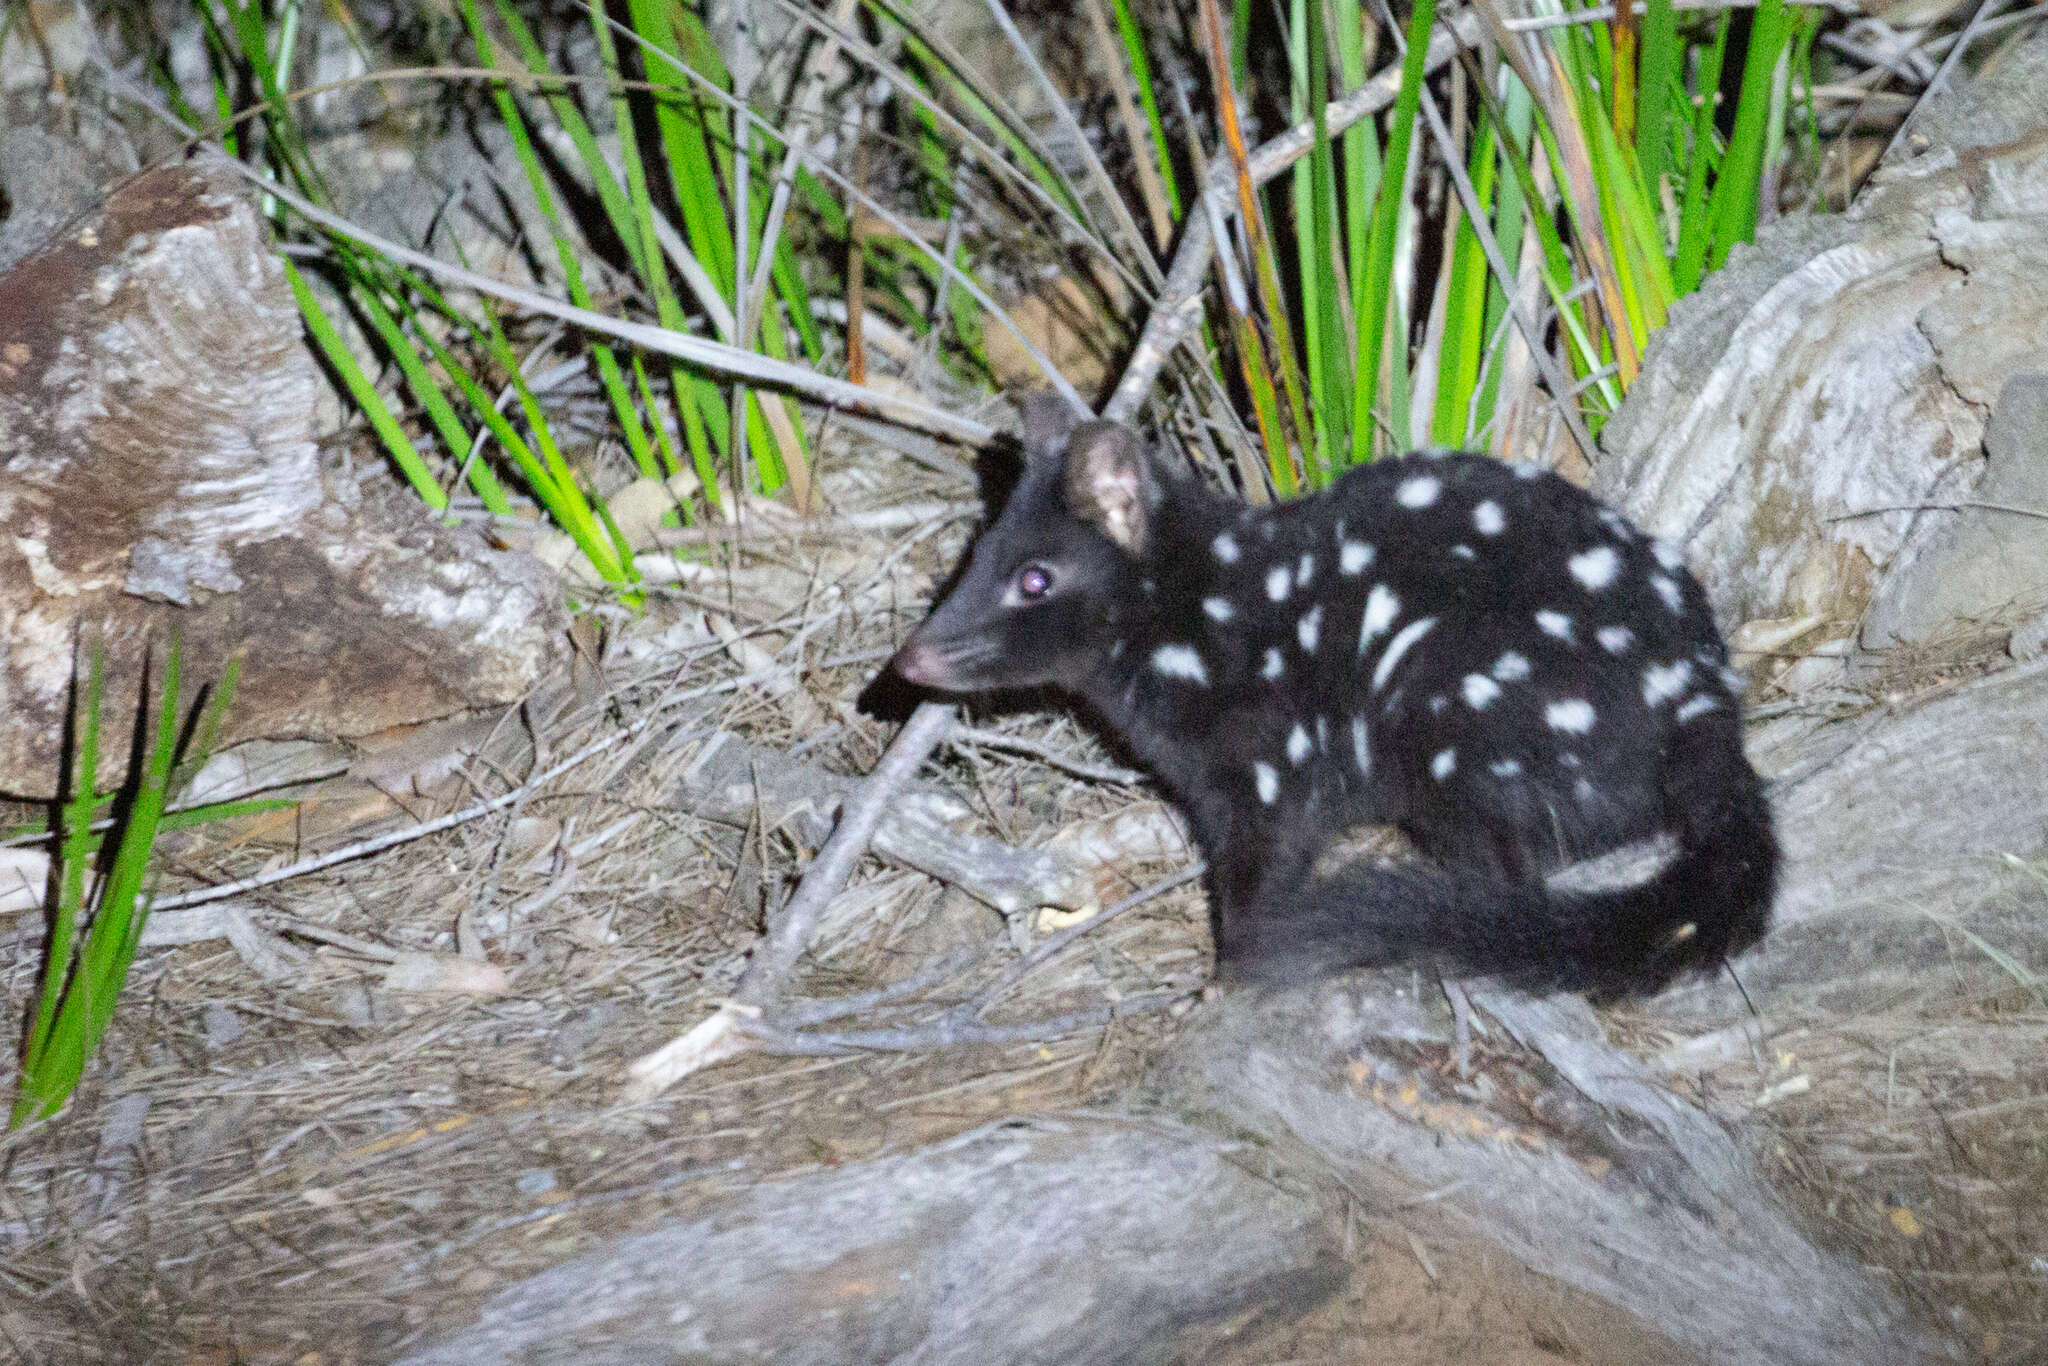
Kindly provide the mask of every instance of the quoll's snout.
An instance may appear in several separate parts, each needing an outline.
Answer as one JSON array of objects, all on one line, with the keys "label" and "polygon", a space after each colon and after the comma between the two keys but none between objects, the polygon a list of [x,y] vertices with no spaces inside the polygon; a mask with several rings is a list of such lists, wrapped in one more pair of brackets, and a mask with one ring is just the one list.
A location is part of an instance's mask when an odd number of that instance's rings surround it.
[{"label": "quoll's snout", "polygon": [[940,689],[949,688],[948,674],[942,656],[915,634],[898,649],[889,666],[902,679],[917,686]]}]

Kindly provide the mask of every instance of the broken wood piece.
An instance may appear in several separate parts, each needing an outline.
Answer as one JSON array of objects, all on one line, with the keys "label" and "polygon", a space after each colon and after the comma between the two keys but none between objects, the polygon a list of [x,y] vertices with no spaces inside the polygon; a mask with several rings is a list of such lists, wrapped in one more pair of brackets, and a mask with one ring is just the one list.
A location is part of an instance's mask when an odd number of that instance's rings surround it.
[{"label": "broken wood piece", "polygon": [[[0,552],[0,789],[40,797],[56,792],[77,664],[96,641],[105,648],[107,716],[133,715],[152,649],[179,634],[188,675],[204,681],[240,654],[252,661],[224,723],[223,745],[257,737],[350,738],[524,697],[564,655],[561,585],[532,558],[495,549],[477,531],[446,527],[410,493],[324,474],[312,432],[320,375],[304,343],[302,316],[256,207],[223,158],[202,157],[137,173],[0,276],[0,505],[10,530]],[[110,786],[124,778],[125,746],[104,745],[95,781]]]},{"label": "broken wood piece", "polygon": [[381,977],[380,985],[387,990],[484,996],[505,994],[512,986],[503,969],[494,964],[456,955],[401,951],[394,956]]},{"label": "broken wood piece", "polygon": [[729,1001],[682,1035],[663,1046],[632,1061],[628,1066],[629,1080],[622,1098],[629,1104],[649,1102],[673,1084],[696,1071],[708,1068],[748,1051],[754,1046],[745,1029],[747,1019],[741,1008]]}]

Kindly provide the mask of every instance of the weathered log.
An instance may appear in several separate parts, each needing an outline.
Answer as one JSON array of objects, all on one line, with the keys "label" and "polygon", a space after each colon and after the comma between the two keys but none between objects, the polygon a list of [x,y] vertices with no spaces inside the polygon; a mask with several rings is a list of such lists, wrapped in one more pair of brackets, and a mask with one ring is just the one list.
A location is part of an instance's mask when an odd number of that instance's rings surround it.
[{"label": "weathered log", "polygon": [[[491,549],[478,534],[442,527],[411,494],[372,495],[350,479],[323,480],[311,431],[318,382],[295,305],[254,209],[226,175],[197,160],[136,175],[0,277],[0,612],[0,790],[40,796],[54,792],[77,656],[97,643],[106,649],[109,717],[131,715],[149,652],[181,634],[188,678],[214,677],[238,653],[249,663],[223,739],[353,737],[523,696],[563,652],[560,586],[532,559]],[[102,779],[118,778],[124,747],[106,744]]]},{"label": "weathered log", "polygon": [[627,1366],[704,1361],[828,1366],[901,1360],[981,1366],[994,1361],[1104,1366],[1195,1358],[1223,1325],[1243,1330],[1247,1317],[1289,1317],[1316,1306],[1342,1282],[1341,1191],[1273,1179],[1256,1151],[1173,1122],[1079,1116],[996,1126],[925,1150],[753,1187],[689,1221],[618,1241],[596,1254],[552,1269],[495,1296],[478,1322],[405,1359],[406,1366],[450,1366],[485,1361],[537,1366]]},{"label": "weathered log", "polygon": [[[2041,762],[2048,749],[2048,658],[1967,682],[1914,708],[1880,708],[1834,720],[1784,721],[1767,728],[1754,746],[1763,771],[1776,777],[1771,790],[1786,860],[1772,934],[1737,963],[1743,985],[1767,1018],[1779,1021],[1860,1009],[1926,979],[1927,968],[1957,959],[1951,927],[1961,925],[2024,961],[2048,961],[2048,926],[2035,899],[2014,898],[2009,858],[2038,859],[2048,842],[2048,779]],[[1658,1010],[1697,1021],[1741,1019],[1749,1007],[1730,982],[1713,979],[1660,996]]]},{"label": "weathered log", "polygon": [[495,1296],[477,1320],[407,1360],[413,1366],[484,1360],[511,1362],[1139,1362],[1202,1359],[1206,1330],[1251,1313],[1282,1324],[1316,1306],[1346,1278],[1335,1214],[1348,1201],[1446,1245],[1484,1239],[1551,1278],[1633,1314],[1660,1357],[1766,1366],[1942,1360],[1944,1347],[1857,1265],[1813,1248],[1718,1124],[1672,1097],[1608,1047],[1583,1004],[1482,996],[1506,1032],[1478,1042],[1472,1083],[1455,1078],[1456,1025],[1378,975],[1262,999],[1244,992],[1208,1007],[1153,1073],[1144,1114],[1119,1113],[999,1127],[931,1149],[760,1185],[715,1202],[709,1211],[544,1272]]},{"label": "weathered log", "polygon": [[[1871,649],[1930,638],[1956,619],[1987,619],[2043,585],[2024,577],[2048,561],[2048,508],[2034,507],[2048,457],[2037,441],[1986,454],[1987,425],[2006,407],[2008,384],[2048,368],[2041,349],[2048,313],[2048,107],[2037,96],[2048,76],[2048,42],[2038,37],[2011,46],[1977,78],[1932,101],[1908,153],[1886,163],[1848,215],[1781,219],[1682,302],[1648,348],[1640,378],[1603,436],[1595,486],[1647,527],[1683,545],[1728,625],[1760,618],[1806,621],[1807,647],[1829,640]],[[1959,516],[1985,528],[1957,553],[1953,541]],[[1806,682],[1842,674],[1840,657],[1807,670]],[[2038,433],[2038,424],[2016,411],[2005,420]]]}]

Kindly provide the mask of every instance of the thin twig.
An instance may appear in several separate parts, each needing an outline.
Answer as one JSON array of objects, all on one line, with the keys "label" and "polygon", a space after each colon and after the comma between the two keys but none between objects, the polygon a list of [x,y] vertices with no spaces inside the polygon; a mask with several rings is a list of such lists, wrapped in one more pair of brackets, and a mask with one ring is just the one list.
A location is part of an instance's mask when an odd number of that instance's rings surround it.
[{"label": "thin twig", "polygon": [[949,704],[926,702],[918,706],[867,779],[846,798],[837,825],[741,977],[733,995],[744,1005],[760,1008],[770,1005],[810,937],[820,914],[863,857],[886,808],[951,730],[955,712]]},{"label": "thin twig", "polygon": [[951,735],[951,744],[968,744],[1028,755],[1071,775],[1092,781],[1131,785],[1146,781],[1146,775],[1141,772],[1116,766],[1092,764],[1070,758],[1049,743],[984,728],[961,726]]},{"label": "thin twig", "polygon": [[1979,0],[1979,5],[1942,62],[1921,92],[1919,100],[1901,122],[1878,160],[1879,166],[1888,160],[1909,132],[1929,100],[1941,90],[1982,26],[1992,19],[2003,6],[2004,0]]},{"label": "thin twig", "polygon": [[447,815],[368,839],[334,851],[235,881],[160,899],[154,903],[153,910],[159,912],[204,904],[317,872],[446,830],[500,810],[522,799],[577,766],[642,733],[676,706],[710,695],[739,689],[785,674],[787,668],[780,666],[773,670],[753,672],[675,694],[639,720],[619,732],[596,741],[503,795]]},{"label": "thin twig", "polygon": [[1016,964],[1001,978],[959,1008],[967,1015],[977,1017],[1027,974],[1063,951],[1075,941],[1102,928],[1121,915],[1203,875],[1207,869],[1206,861],[1197,861],[1181,871],[1134,893],[1097,914],[1050,937]]},{"label": "thin twig", "polygon": [[775,1029],[789,1031],[812,1026],[904,1000],[932,987],[968,967],[983,951],[969,950],[944,957],[907,979],[879,989],[829,998],[791,1002],[777,1007],[769,1023]]},{"label": "thin twig", "polygon": [[[1005,0],[985,0],[991,20],[1033,78],[1055,123],[1068,140],[1068,155],[1081,160],[1088,178],[1093,181],[1139,270],[1155,290],[1163,280],[1142,231],[1132,217],[1121,193],[1111,180],[1085,131],[1074,117],[1064,95],[1053,82],[1009,14]],[[1098,233],[1107,244],[1111,235],[1098,229]]]},{"label": "thin twig", "polygon": [[1832,523],[1894,513],[1914,513],[1926,511],[1940,511],[1957,512],[1968,510],[1983,510],[2048,520],[2048,510],[1986,501],[1967,500],[1947,503],[1924,503],[1877,506],[1829,516],[1822,520]]}]

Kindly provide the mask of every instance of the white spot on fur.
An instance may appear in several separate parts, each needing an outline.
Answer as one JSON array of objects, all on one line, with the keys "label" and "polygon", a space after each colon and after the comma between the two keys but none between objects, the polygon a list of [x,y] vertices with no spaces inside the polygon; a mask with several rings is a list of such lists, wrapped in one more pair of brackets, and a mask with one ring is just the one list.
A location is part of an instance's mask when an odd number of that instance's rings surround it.
[{"label": "white spot on fur", "polygon": [[1242,555],[1237,542],[1232,534],[1226,531],[1216,536],[1210,545],[1214,556],[1220,563],[1229,564],[1237,563]]},{"label": "white spot on fur", "polygon": [[1567,643],[1574,643],[1573,624],[1572,619],[1567,615],[1547,608],[1534,613],[1534,619],[1539,628],[1545,633]]},{"label": "white spot on fur", "polygon": [[1545,718],[1548,725],[1558,731],[1574,734],[1584,734],[1590,730],[1596,719],[1595,711],[1590,703],[1582,699],[1572,698],[1550,703],[1545,710]]},{"label": "white spot on fur", "polygon": [[1261,671],[1261,677],[1268,681],[1278,680],[1284,672],[1284,665],[1280,651],[1276,648],[1268,648]]},{"label": "white spot on fur", "polygon": [[1209,680],[1202,658],[1193,647],[1183,644],[1169,644],[1158,647],[1152,655],[1152,667],[1161,675],[1185,680],[1205,687]]},{"label": "white spot on fur", "polygon": [[1692,667],[1690,661],[1679,660],[1669,665],[1650,665],[1643,671],[1643,696],[1646,705],[1653,707],[1677,697],[1684,692],[1690,682]]},{"label": "white spot on fur", "polygon": [[1530,663],[1526,657],[1518,652],[1509,651],[1502,654],[1495,662],[1490,671],[1493,677],[1500,682],[1512,682],[1526,679],[1531,673]]},{"label": "white spot on fur", "polygon": [[1669,610],[1675,614],[1682,614],[1684,606],[1682,592],[1676,580],[1666,575],[1654,574],[1649,577],[1650,584],[1662,599]]},{"label": "white spot on fur", "polygon": [[1391,640],[1376,666],[1371,683],[1371,688],[1375,693],[1381,689],[1400,660],[1411,647],[1432,629],[1436,622],[1436,618],[1423,618],[1408,625]]},{"label": "white spot on fur", "polygon": [[1723,666],[1718,669],[1719,678],[1728,691],[1739,696],[1745,690],[1746,680],[1741,673],[1731,667]]},{"label": "white spot on fur", "polygon": [[1515,464],[1514,473],[1516,478],[1524,480],[1533,480],[1540,477],[1548,471],[1541,465],[1531,462]]},{"label": "white spot on fur", "polygon": [[1428,708],[1432,715],[1442,715],[1449,705],[1449,698],[1442,694],[1436,694],[1429,699]]},{"label": "white spot on fur", "polygon": [[1699,716],[1719,709],[1719,700],[1710,695],[1702,694],[1693,697],[1681,705],[1674,714],[1677,724],[1688,723]]},{"label": "white spot on fur", "polygon": [[1456,770],[1456,755],[1454,749],[1447,749],[1437,752],[1431,762],[1431,773],[1440,782],[1447,780]]},{"label": "white spot on fur", "polygon": [[1472,519],[1475,527],[1482,535],[1493,536],[1500,534],[1505,528],[1505,515],[1499,504],[1491,500],[1486,500],[1475,506]]},{"label": "white spot on fur", "polygon": [[1354,761],[1361,774],[1369,774],[1371,769],[1369,738],[1366,722],[1363,715],[1353,717],[1351,724],[1351,733]]},{"label": "white spot on fur", "polygon": [[1267,805],[1271,805],[1277,800],[1279,780],[1276,770],[1270,765],[1261,762],[1253,764],[1253,771],[1257,793],[1261,802]]},{"label": "white spot on fur", "polygon": [[1435,503],[1441,491],[1442,485],[1440,480],[1432,476],[1415,476],[1403,481],[1396,489],[1396,498],[1400,505],[1411,510],[1417,510],[1428,507]]},{"label": "white spot on fur", "polygon": [[1234,615],[1234,608],[1226,598],[1212,597],[1204,600],[1202,606],[1205,614],[1218,623],[1230,622]]},{"label": "white spot on fur", "polygon": [[1316,719],[1316,747],[1319,752],[1327,752],[1328,744],[1328,716],[1319,715]]},{"label": "white spot on fur", "polygon": [[1460,543],[1453,546],[1450,552],[1453,557],[1468,560],[1476,559],[1476,553],[1471,546]]},{"label": "white spot on fur", "polygon": [[1568,564],[1570,572],[1588,591],[1600,591],[1610,586],[1618,575],[1620,567],[1620,557],[1612,546],[1600,546],[1570,557]]},{"label": "white spot on fur", "polygon": [[1341,545],[1339,564],[1341,573],[1347,576],[1358,576],[1372,561],[1375,554],[1374,547],[1367,543],[1356,541],[1346,541]]},{"label": "white spot on fur", "polygon": [[1501,688],[1495,680],[1482,674],[1474,673],[1465,676],[1461,685],[1463,697],[1467,705],[1475,710],[1483,710],[1500,696]]},{"label": "white spot on fur", "polygon": [[1519,760],[1511,758],[1493,761],[1489,766],[1489,771],[1496,777],[1505,779],[1519,776],[1523,771],[1523,767]]},{"label": "white spot on fur", "polygon": [[1666,570],[1675,573],[1684,566],[1684,553],[1676,544],[1658,537],[1652,541],[1652,553],[1659,564]]},{"label": "white spot on fur", "polygon": [[1305,552],[1300,558],[1296,571],[1295,581],[1297,586],[1305,586],[1313,576],[1315,563],[1313,555]]},{"label": "white spot on fur", "polygon": [[1634,633],[1626,626],[1611,625],[1602,627],[1595,633],[1601,646],[1610,653],[1619,655],[1627,651],[1633,646],[1635,639]]},{"label": "white spot on fur", "polygon": [[1283,601],[1288,595],[1290,588],[1290,576],[1286,566],[1275,566],[1268,570],[1265,581],[1266,592],[1270,600],[1276,603]]},{"label": "white spot on fur", "polygon": [[1323,613],[1323,606],[1317,605],[1304,614],[1297,623],[1297,634],[1302,651],[1314,654],[1318,644],[1320,623]]},{"label": "white spot on fur", "polygon": [[1291,730],[1286,743],[1286,751],[1289,761],[1297,767],[1307,759],[1313,747],[1306,729],[1297,723]]},{"label": "white spot on fur", "polygon": [[1359,650],[1362,655],[1376,636],[1386,631],[1398,617],[1400,609],[1399,598],[1383,584],[1376,584],[1369,593],[1362,619]]}]

